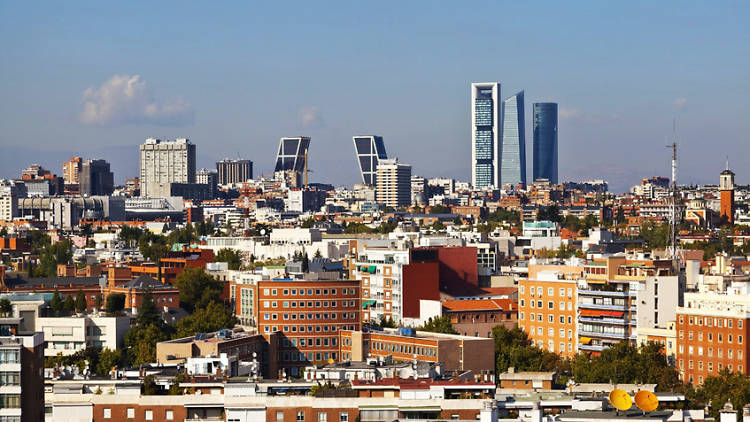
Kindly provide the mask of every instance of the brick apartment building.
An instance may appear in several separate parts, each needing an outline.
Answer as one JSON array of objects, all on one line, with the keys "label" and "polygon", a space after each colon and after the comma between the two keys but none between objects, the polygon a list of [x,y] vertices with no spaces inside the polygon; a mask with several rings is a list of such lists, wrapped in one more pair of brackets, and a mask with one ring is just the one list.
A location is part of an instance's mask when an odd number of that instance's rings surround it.
[{"label": "brick apartment building", "polygon": [[516,302],[510,299],[477,299],[475,300],[451,300],[442,302],[443,314],[450,318],[453,329],[460,334],[467,336],[473,336],[492,337],[492,330],[495,326],[502,325],[509,329],[516,327],[518,320],[518,307]]},{"label": "brick apartment building", "polygon": [[311,364],[339,360],[339,330],[361,330],[361,309],[359,280],[311,281],[284,279],[257,282],[257,330],[266,337],[277,332],[281,335],[278,353],[279,367],[289,370],[288,375],[299,376],[302,368]]},{"label": "brick apartment building", "polygon": [[519,327],[527,333],[532,343],[551,352],[555,352],[565,357],[573,357],[577,352],[577,335],[576,331],[577,313],[577,280],[564,277],[559,279],[552,278],[519,280],[519,305],[518,321]]},{"label": "brick apartment building", "polygon": [[683,381],[701,385],[708,376],[716,376],[723,369],[748,375],[748,337],[750,333],[750,297],[742,295],[695,293],[685,293],[684,306],[677,309],[676,333],[677,351],[676,356],[677,366]]}]

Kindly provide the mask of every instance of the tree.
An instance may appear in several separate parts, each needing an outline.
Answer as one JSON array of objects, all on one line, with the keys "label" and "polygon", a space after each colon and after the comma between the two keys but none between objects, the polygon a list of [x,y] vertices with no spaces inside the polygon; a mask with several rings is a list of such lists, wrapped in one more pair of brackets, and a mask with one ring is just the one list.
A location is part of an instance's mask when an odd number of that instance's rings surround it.
[{"label": "tree", "polygon": [[309,217],[304,221],[302,222],[301,227],[304,228],[311,228],[314,226],[315,220],[313,217]]},{"label": "tree", "polygon": [[305,252],[302,258],[302,267],[301,269],[303,273],[308,273],[309,271],[309,259],[307,253]]},{"label": "tree", "polygon": [[188,380],[186,373],[181,372],[176,375],[168,391],[168,395],[182,395],[184,391],[179,385],[179,384]]},{"label": "tree", "polygon": [[451,211],[449,207],[443,205],[437,204],[429,207],[429,214],[447,214],[451,213]]},{"label": "tree", "polygon": [[689,390],[686,396],[693,408],[700,407],[704,407],[706,404],[711,403],[710,415],[717,420],[719,419],[719,412],[726,402],[730,401],[735,409],[742,409],[746,404],[750,403],[750,377],[745,376],[740,372],[730,372],[726,368],[719,372],[718,376],[710,376],[706,378],[702,386],[695,390]]},{"label": "tree", "polygon": [[145,290],[138,311],[136,319],[136,324],[140,326],[146,326],[152,324],[159,326],[163,323],[160,312],[154,303],[150,288]]},{"label": "tree", "polygon": [[433,318],[429,318],[427,322],[422,326],[418,328],[418,330],[438,333],[451,334],[458,334],[454,329],[450,320],[450,316],[446,315]]},{"label": "tree", "polygon": [[157,395],[159,392],[159,388],[157,384],[156,385],[156,380],[154,375],[147,375],[144,379],[141,385],[142,387],[142,395]]},{"label": "tree", "polygon": [[144,327],[136,326],[130,329],[125,336],[125,346],[128,362],[134,366],[150,363],[155,361],[156,353],[156,343],[169,339],[168,333],[153,324]]},{"label": "tree", "polygon": [[443,223],[439,220],[436,220],[431,226],[434,231],[440,231],[445,229],[445,227]]},{"label": "tree", "polygon": [[115,314],[123,310],[125,306],[125,302],[126,298],[124,294],[118,293],[108,294],[106,301],[106,312],[109,314]]},{"label": "tree", "polygon": [[509,330],[504,326],[495,326],[492,331],[495,342],[496,372],[499,374],[507,371],[509,367],[513,367],[520,371],[548,371],[557,370],[563,366],[563,362],[559,356],[536,347],[532,346],[526,333],[518,327]]},{"label": "tree", "polygon": [[233,314],[225,307],[221,304],[215,301],[211,301],[205,308],[198,309],[192,314],[184,318],[177,322],[175,338],[180,338],[192,336],[198,333],[211,332],[217,331],[221,329],[232,329],[237,322]]},{"label": "tree", "polygon": [[2,298],[1,300],[0,298],[0,314],[6,317],[12,313],[12,305],[10,301],[6,298]]},{"label": "tree", "polygon": [[640,235],[645,242],[647,247],[652,249],[656,248],[658,249],[665,248],[669,243],[670,225],[665,223],[663,224],[656,224],[652,222],[646,222],[640,226]]},{"label": "tree", "polygon": [[314,258],[317,259],[322,258],[321,250],[317,249],[314,255]]},{"label": "tree", "polygon": [[386,319],[384,315],[380,314],[378,325],[382,328],[397,328],[397,326],[394,320],[390,316]]},{"label": "tree", "polygon": [[68,296],[67,296],[63,304],[63,310],[67,313],[69,314],[74,312],[75,310],[75,302],[73,298],[74,297],[70,295]]},{"label": "tree", "polygon": [[56,313],[60,313],[63,309],[63,301],[60,293],[57,289],[55,291],[52,298],[50,302],[50,308]]},{"label": "tree", "polygon": [[87,308],[87,304],[86,297],[83,291],[79,290],[76,295],[76,298],[74,304],[75,310],[78,312],[85,312]]},{"label": "tree", "polygon": [[57,266],[60,264],[67,264],[71,262],[72,258],[72,244],[66,239],[51,245],[46,246],[42,249],[40,254],[39,265],[33,272],[34,276],[41,277],[54,277],[57,273]]},{"label": "tree", "polygon": [[176,278],[175,285],[179,290],[180,306],[191,313],[197,309],[206,307],[212,301],[220,302],[220,296],[223,290],[222,283],[218,281],[213,277],[205,273],[204,269],[191,267],[192,268],[186,268]]},{"label": "tree", "polygon": [[240,253],[232,249],[222,248],[217,253],[214,259],[217,262],[227,262],[229,270],[239,270],[241,266],[242,262],[242,258]]},{"label": "tree", "polygon": [[102,307],[104,303],[104,301],[103,297],[101,293],[98,293],[95,297],[95,305],[97,309],[101,310]]},{"label": "tree", "polygon": [[97,374],[102,377],[105,377],[109,375],[109,371],[114,367],[121,366],[122,362],[122,352],[118,349],[113,350],[108,348],[104,348],[97,358],[99,359],[95,369]]},{"label": "tree", "polygon": [[537,213],[536,221],[542,221],[561,222],[562,220],[560,215],[559,208],[555,205],[550,205],[552,206],[540,208]]}]

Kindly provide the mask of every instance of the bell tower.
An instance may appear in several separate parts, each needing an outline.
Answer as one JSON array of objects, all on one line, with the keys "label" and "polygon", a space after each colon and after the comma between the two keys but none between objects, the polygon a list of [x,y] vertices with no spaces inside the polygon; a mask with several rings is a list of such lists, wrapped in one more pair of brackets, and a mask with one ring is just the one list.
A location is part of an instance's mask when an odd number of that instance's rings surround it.
[{"label": "bell tower", "polygon": [[720,190],[720,214],[722,221],[725,221],[733,225],[734,209],[734,180],[735,174],[729,169],[727,161],[727,167],[720,175],[719,192]]}]

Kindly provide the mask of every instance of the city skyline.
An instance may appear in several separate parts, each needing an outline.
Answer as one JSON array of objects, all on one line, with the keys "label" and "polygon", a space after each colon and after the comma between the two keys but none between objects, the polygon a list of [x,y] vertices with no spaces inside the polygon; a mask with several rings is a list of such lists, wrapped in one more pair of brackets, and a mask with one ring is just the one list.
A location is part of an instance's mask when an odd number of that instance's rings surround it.
[{"label": "city skyline", "polygon": [[[742,24],[748,10],[744,3],[716,9],[704,5],[634,4],[627,7],[583,2],[573,7],[552,5],[539,9],[524,5],[490,5],[482,18],[460,9],[404,5],[404,16],[418,10],[415,21],[390,17],[390,8],[374,6],[361,10],[343,5],[327,16],[303,4],[297,9],[310,15],[305,40],[266,30],[290,20],[278,7],[266,5],[254,11],[231,7],[206,12],[186,5],[178,9],[156,4],[154,14],[144,15],[135,8],[98,5],[83,7],[44,6],[56,20],[42,16],[42,6],[4,4],[2,34],[7,41],[0,93],[6,100],[0,118],[4,130],[0,137],[0,177],[10,177],[33,161],[53,169],[72,155],[102,157],[111,163],[117,184],[137,174],[138,156],[131,148],[149,137],[189,137],[198,145],[211,145],[198,153],[198,167],[210,167],[219,159],[239,154],[256,162],[258,175],[273,171],[268,159],[279,137],[300,132],[317,140],[311,162],[315,181],[351,185],[361,178],[356,165],[336,165],[350,158],[349,139],[357,133],[378,133],[401,147],[398,156],[413,165],[415,174],[471,180],[467,84],[479,80],[503,80],[507,92],[525,91],[527,102],[559,102],[561,142],[559,180],[607,179],[613,191],[620,191],[651,175],[668,175],[669,153],[662,148],[676,118],[680,152],[680,183],[714,183],[713,175],[729,154],[736,169],[750,165],[746,150],[748,83],[746,79],[748,35]],[[295,55],[305,61],[327,58],[303,75],[285,65]],[[638,153],[639,160],[625,163],[608,152],[625,145]],[[516,16],[513,22],[502,22],[491,32],[481,24],[494,15]],[[353,107],[349,86],[359,86],[358,96],[368,99]],[[520,24],[532,16],[539,22],[534,35]],[[708,142],[721,147],[721,153],[705,155],[703,146]],[[509,41],[492,44],[489,54],[480,54],[495,35]],[[165,22],[155,17],[168,11],[180,19]],[[531,109],[526,107],[526,133],[531,133]],[[341,66],[346,56],[346,63],[378,63],[373,66]],[[133,86],[132,97],[123,97],[122,86]],[[388,23],[388,31],[372,24],[380,18]],[[195,43],[194,27],[208,37]],[[157,31],[159,44],[143,43]],[[427,146],[437,146],[435,154],[422,154]],[[175,66],[152,66],[163,61],[179,64]],[[737,184],[748,184],[747,176],[740,175]],[[434,30],[436,21],[451,30]],[[417,97],[423,106],[412,107]]]}]

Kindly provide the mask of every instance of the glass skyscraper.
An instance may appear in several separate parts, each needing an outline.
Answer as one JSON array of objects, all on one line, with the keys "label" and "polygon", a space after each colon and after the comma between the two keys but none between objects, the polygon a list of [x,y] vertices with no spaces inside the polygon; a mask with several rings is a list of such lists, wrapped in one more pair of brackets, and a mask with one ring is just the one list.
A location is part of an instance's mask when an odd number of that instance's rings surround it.
[{"label": "glass skyscraper", "polygon": [[542,178],[547,179],[553,184],[558,184],[558,107],[557,103],[533,103],[533,181]]},{"label": "glass skyscraper", "polygon": [[501,86],[498,82],[491,83],[472,83],[471,89],[472,99],[472,134],[471,138],[472,144],[472,185],[476,188],[483,188],[489,186],[500,187],[500,167],[499,158],[501,153],[499,140],[502,135],[501,104],[499,100]]},{"label": "glass skyscraper", "polygon": [[522,91],[504,100],[503,105],[503,126],[501,152],[501,158],[500,181],[501,185],[509,185],[514,186],[520,183],[526,184],[525,128],[524,109],[524,92]]},{"label": "glass skyscraper", "polygon": [[387,159],[387,156],[382,136],[374,136],[368,135],[366,136],[354,136],[353,140],[363,182],[365,184],[369,186],[376,186],[376,177],[377,167],[380,160]]}]

